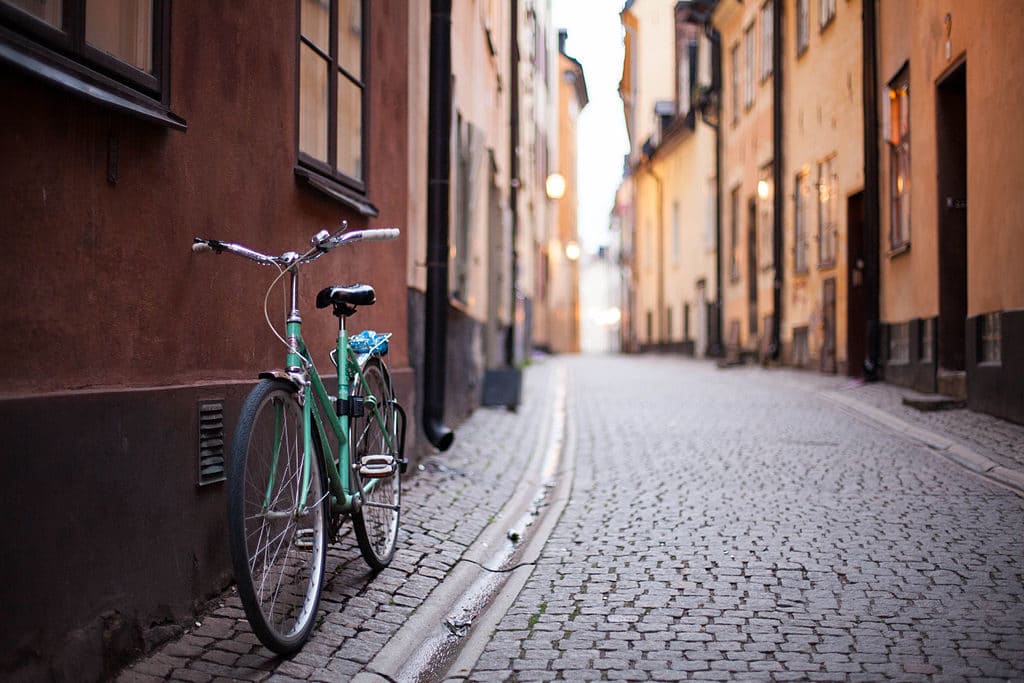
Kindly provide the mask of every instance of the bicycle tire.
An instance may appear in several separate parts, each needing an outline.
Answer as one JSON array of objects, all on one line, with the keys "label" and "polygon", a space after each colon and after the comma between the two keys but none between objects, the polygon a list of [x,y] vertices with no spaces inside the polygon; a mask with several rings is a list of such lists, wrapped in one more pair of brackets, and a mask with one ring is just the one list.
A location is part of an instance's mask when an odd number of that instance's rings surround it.
[{"label": "bicycle tire", "polygon": [[[354,490],[362,492],[360,502],[352,514],[353,525],[362,556],[372,569],[381,570],[389,565],[395,553],[400,519],[401,489],[401,469],[398,462],[401,455],[398,451],[398,427],[392,387],[386,368],[379,359],[370,357],[363,366],[364,386],[358,376],[353,384],[353,396],[365,396],[369,393],[376,397],[384,428],[391,434],[390,447],[371,408],[367,405],[363,416],[353,419],[350,425],[350,439],[353,467]],[[386,478],[363,479],[359,471],[360,459],[366,455],[391,455],[394,459],[393,472]]]},{"label": "bicycle tire", "polygon": [[302,410],[293,384],[278,379],[261,381],[250,393],[243,404],[233,444],[228,483],[228,519],[229,543],[239,596],[253,632],[267,648],[283,656],[300,650],[314,625],[322,588],[327,542],[327,489],[322,467],[322,447],[314,430],[305,511],[296,510],[303,484],[301,474],[303,453]]}]

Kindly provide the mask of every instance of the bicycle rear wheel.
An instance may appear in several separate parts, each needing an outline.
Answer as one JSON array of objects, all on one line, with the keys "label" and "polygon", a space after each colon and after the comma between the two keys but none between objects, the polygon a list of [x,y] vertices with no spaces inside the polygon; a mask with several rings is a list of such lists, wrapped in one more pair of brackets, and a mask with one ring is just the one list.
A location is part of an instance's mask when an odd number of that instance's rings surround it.
[{"label": "bicycle rear wheel", "polygon": [[[358,377],[353,386],[353,395],[366,397],[373,395],[380,421],[367,400],[363,416],[352,420],[350,428],[350,442],[352,451],[354,489],[363,493],[361,503],[352,515],[353,525],[362,555],[369,566],[377,570],[385,568],[391,561],[395,552],[400,516],[401,490],[401,471],[398,448],[398,427],[390,379],[382,363],[376,358],[369,358],[363,368],[364,385]],[[386,476],[365,476],[360,473],[360,465],[371,460],[383,461],[389,455],[392,463]]]},{"label": "bicycle rear wheel", "polygon": [[[321,446],[314,431],[308,473],[303,472],[304,445],[302,412],[293,384],[280,380],[263,380],[251,391],[243,406],[233,444],[228,485],[228,521],[230,548],[240,599],[255,634],[266,647],[279,654],[290,654],[302,647],[314,623],[322,585],[327,542],[325,481],[321,466]],[[305,507],[299,506],[305,491]]]}]

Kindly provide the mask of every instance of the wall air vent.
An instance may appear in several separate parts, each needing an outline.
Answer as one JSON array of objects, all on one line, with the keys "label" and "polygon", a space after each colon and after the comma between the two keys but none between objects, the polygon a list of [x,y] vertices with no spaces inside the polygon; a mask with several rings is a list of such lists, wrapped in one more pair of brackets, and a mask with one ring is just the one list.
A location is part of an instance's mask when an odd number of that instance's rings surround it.
[{"label": "wall air vent", "polygon": [[204,486],[225,480],[223,405],[223,400],[200,401],[198,406],[199,424],[199,436],[198,485]]}]

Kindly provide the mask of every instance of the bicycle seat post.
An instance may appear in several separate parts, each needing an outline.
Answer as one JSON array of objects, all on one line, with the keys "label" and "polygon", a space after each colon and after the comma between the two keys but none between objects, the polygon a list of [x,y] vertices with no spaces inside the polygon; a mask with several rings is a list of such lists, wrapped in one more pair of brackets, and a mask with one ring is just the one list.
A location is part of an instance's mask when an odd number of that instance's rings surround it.
[{"label": "bicycle seat post", "polygon": [[290,265],[290,311],[286,321],[286,329],[288,350],[287,357],[288,373],[301,373],[301,363],[299,355],[299,332],[301,325],[301,317],[298,306],[299,284],[298,263]]}]

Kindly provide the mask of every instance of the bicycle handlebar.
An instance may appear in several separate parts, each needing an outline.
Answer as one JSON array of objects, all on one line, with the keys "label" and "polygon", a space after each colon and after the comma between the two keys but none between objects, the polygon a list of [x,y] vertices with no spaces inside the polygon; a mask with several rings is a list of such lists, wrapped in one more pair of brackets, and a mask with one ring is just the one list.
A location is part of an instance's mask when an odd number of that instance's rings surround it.
[{"label": "bicycle handlebar", "polygon": [[344,232],[347,225],[343,224],[342,228],[332,235],[325,230],[318,233],[309,241],[313,247],[303,254],[290,251],[275,257],[255,251],[239,244],[195,237],[191,249],[197,253],[210,252],[221,253],[225,251],[247,258],[263,265],[279,265],[290,266],[312,262],[336,247],[350,242],[395,240],[400,236],[399,228],[377,228]]}]

